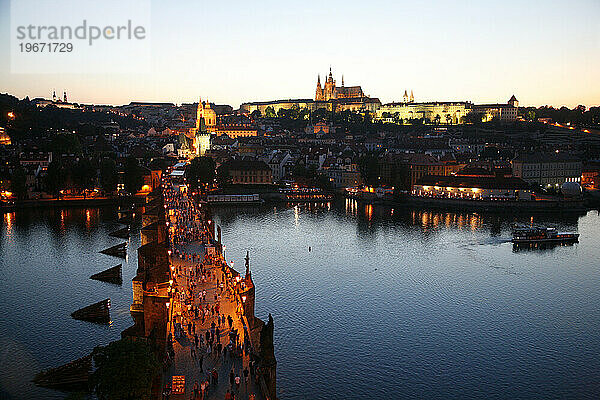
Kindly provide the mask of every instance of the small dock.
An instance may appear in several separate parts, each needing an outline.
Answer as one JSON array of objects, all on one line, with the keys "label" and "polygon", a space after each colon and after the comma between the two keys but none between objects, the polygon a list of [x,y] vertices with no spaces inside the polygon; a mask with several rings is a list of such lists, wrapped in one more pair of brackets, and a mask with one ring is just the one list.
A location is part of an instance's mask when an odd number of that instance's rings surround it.
[{"label": "small dock", "polygon": [[115,237],[123,239],[128,239],[130,235],[130,231],[129,227],[125,227],[123,228],[122,228],[113,232],[109,233],[109,236]]},{"label": "small dock", "polygon": [[76,311],[71,314],[72,318],[79,320],[103,324],[106,324],[110,322],[110,299],[106,299],[93,304],[82,308]]},{"label": "small dock", "polygon": [[119,285],[122,285],[123,280],[122,279],[122,264],[109,268],[101,272],[91,275],[90,279],[106,282]]},{"label": "small dock", "polygon": [[91,354],[61,366],[43,371],[37,374],[33,380],[36,385],[48,388],[60,390],[86,390],[92,368],[92,356]]},{"label": "small dock", "polygon": [[104,250],[100,251],[100,252],[104,254],[122,258],[126,258],[127,250],[126,251],[127,244],[126,242],[108,248]]}]

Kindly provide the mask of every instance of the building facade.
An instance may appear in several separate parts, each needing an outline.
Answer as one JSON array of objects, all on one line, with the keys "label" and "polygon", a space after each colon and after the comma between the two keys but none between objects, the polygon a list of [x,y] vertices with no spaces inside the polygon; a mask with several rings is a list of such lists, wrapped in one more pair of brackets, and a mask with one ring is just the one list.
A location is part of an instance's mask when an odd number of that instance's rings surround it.
[{"label": "building facade", "polygon": [[242,184],[246,185],[255,184],[273,184],[272,172],[268,165],[264,161],[250,160],[231,160],[219,168],[224,168],[233,184]]},{"label": "building facade", "polygon": [[227,135],[231,138],[246,137],[254,137],[258,135],[258,131],[256,126],[243,124],[224,124],[222,125],[217,125],[215,133],[219,136],[223,135]]},{"label": "building facade", "polygon": [[518,157],[512,161],[512,168],[513,176],[520,178],[529,183],[542,185],[548,187],[558,187],[567,182],[581,182],[582,170],[582,162],[577,158],[561,153],[549,153],[545,154],[540,154],[526,155]]},{"label": "building facade", "polygon": [[417,103],[409,101],[400,103],[391,103],[383,105],[376,110],[376,119],[383,120],[389,122],[397,122],[408,123],[412,120],[416,119],[425,120],[431,122],[458,124],[464,122],[464,117],[472,110],[472,104],[468,102],[435,102]]},{"label": "building facade", "polygon": [[518,114],[518,109],[519,103],[515,96],[513,95],[506,104],[490,104],[474,105],[473,110],[474,112],[482,114],[483,118],[482,117],[483,122],[487,122],[497,118],[502,122],[511,122],[516,121]]},{"label": "building facade", "polygon": [[532,193],[527,182],[519,178],[511,177],[482,177],[460,176],[433,176],[429,175],[420,179],[413,187],[412,194],[416,196],[426,197],[479,200],[532,200]]}]

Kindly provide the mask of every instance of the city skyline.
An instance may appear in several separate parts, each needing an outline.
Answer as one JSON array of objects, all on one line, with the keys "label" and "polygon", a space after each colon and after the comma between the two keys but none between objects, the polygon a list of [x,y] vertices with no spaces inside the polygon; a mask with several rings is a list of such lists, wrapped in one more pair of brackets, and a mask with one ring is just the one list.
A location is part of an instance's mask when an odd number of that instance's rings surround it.
[{"label": "city skyline", "polygon": [[232,7],[181,2],[176,4],[152,3],[152,61],[148,72],[112,74],[11,74],[9,58],[10,3],[6,0],[0,0],[1,43],[0,90],[20,97],[50,97],[53,90],[60,94],[66,89],[72,102],[121,105],[134,101],[186,103],[196,102],[199,95],[215,103],[239,106],[242,102],[314,97],[314,83],[318,74],[325,75],[331,66],[337,81],[344,75],[346,85],[361,85],[366,95],[379,98],[383,104],[401,100],[405,90],[414,90],[416,101],[471,101],[475,103],[503,102],[515,93],[522,106],[595,106],[600,104],[600,88],[595,79],[596,66],[600,64],[600,37],[593,26],[600,12],[600,4],[592,1],[576,1],[569,4],[568,14],[559,2],[521,4],[516,2],[474,4],[438,1],[424,6],[408,2],[389,4],[381,2],[368,6],[357,2],[320,5],[311,2],[289,5],[268,2],[257,5],[236,4]]}]

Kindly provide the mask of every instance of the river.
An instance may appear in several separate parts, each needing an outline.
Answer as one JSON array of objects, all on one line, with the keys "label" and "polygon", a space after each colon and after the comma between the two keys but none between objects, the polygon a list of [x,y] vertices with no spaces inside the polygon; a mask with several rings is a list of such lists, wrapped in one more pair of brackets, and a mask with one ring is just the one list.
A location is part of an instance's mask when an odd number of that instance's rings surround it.
[{"label": "river", "polygon": [[[509,241],[512,222],[530,223],[532,217],[367,206],[348,201],[326,205],[272,206],[215,209],[214,220],[221,225],[227,258],[242,272],[247,249],[256,289],[256,315],[265,320],[269,312],[274,316],[279,399],[437,398],[442,399],[597,398],[600,394],[600,290],[600,218],[595,210],[583,215],[533,217],[535,223],[545,223],[581,233],[580,242],[571,246],[516,251]],[[121,331],[130,325],[131,281],[136,269],[135,251],[139,245],[139,219],[133,226],[126,261],[97,252],[122,241],[107,234],[123,226],[115,222],[116,212],[109,208],[94,209],[26,210],[3,214],[0,235],[0,304],[3,314],[0,326],[0,399],[64,399],[64,394],[34,387],[29,381],[38,370],[66,363],[91,351],[95,345],[118,339]],[[105,326],[70,319],[71,311],[110,296],[112,324]],[[123,262],[123,286],[90,280],[89,275]]]}]

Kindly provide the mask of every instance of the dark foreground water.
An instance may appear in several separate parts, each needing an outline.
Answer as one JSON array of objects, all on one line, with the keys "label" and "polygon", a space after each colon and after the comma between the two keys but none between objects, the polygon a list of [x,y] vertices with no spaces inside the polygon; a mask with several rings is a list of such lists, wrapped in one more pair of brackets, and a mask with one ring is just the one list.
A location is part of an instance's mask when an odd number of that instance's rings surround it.
[{"label": "dark foreground water", "polygon": [[[1,214],[0,247],[0,399],[61,399],[65,397],[63,393],[35,387],[30,380],[42,369],[58,366],[88,354],[94,347],[120,338],[121,331],[133,323],[128,309],[132,301],[131,281],[137,268],[136,250],[139,245],[139,224],[134,224],[126,260],[102,254],[98,251],[125,241],[107,234],[124,226],[115,222],[117,215],[113,209],[73,209],[27,210]],[[71,319],[70,314],[77,309],[106,298],[111,298],[111,325],[100,325]],[[119,286],[89,279],[89,276],[119,263],[123,264],[123,285]]]},{"label": "dark foreground water", "polygon": [[[582,233],[579,245],[516,252],[508,241],[512,221],[530,222],[530,216],[512,217],[482,214],[410,210],[363,206],[350,202],[324,207],[218,209],[215,218],[222,226],[228,260],[235,260],[236,269],[242,270],[246,250],[250,251],[251,268],[257,288],[257,316],[265,319],[270,311],[274,316],[279,396],[283,399],[320,399],[483,398],[487,399],[552,398],[599,398],[600,392],[600,218],[595,211],[583,216],[552,216],[533,219]],[[24,211],[2,215],[0,236],[0,399],[44,399],[65,398],[59,393],[33,387],[28,381],[41,369],[64,363],[90,352],[93,347],[119,338],[121,330],[130,325],[131,281],[136,269],[135,249],[139,246],[139,230],[133,231],[126,262],[97,252],[122,241],[107,234],[120,227],[113,209],[74,209],[70,210]],[[112,298],[112,326],[100,326],[71,319],[69,314],[77,308],[108,297]],[[123,287],[90,280],[89,275],[123,261]]]}]

